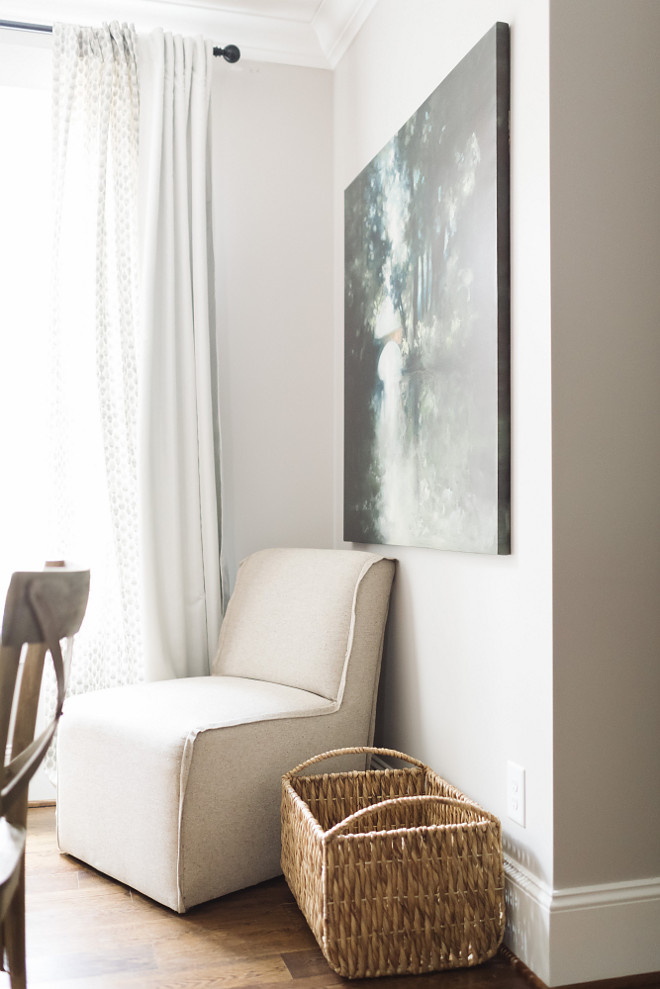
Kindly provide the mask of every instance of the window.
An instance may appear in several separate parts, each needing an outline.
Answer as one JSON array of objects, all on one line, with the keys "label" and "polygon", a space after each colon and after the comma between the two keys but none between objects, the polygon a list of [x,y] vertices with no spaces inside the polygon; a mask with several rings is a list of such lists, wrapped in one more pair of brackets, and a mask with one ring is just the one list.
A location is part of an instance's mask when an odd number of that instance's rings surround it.
[{"label": "window", "polygon": [[3,601],[9,574],[18,567],[42,566],[48,550],[46,513],[48,456],[45,445],[48,419],[47,382],[51,279],[51,168],[50,57],[49,40],[2,29],[0,33],[0,126],[2,152],[0,156],[0,431],[3,467],[0,482],[0,591]]}]

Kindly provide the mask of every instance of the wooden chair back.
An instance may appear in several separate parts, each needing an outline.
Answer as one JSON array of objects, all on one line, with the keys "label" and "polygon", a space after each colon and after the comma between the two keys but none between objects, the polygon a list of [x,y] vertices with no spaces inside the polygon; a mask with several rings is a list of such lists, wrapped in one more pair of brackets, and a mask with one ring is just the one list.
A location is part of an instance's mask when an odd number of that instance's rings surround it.
[{"label": "wooden chair back", "polygon": [[[46,753],[55,733],[65,696],[67,674],[59,640],[67,639],[70,645],[81,624],[87,606],[90,572],[59,566],[36,572],[13,573],[7,594],[0,640],[0,752],[5,757],[0,760],[0,968],[9,972],[11,989],[26,989],[25,936],[25,841],[29,783]],[[38,706],[46,653],[51,655],[57,683],[57,697],[55,710],[42,731],[35,737]]]},{"label": "wooden chair back", "polygon": [[[24,826],[27,786],[47,751],[55,732],[65,696],[65,672],[60,640],[69,639],[79,630],[87,605],[90,576],[89,571],[58,567],[37,572],[18,572],[13,574],[7,594],[3,619],[0,650],[0,753],[5,753],[0,780],[0,817],[5,817],[12,823]],[[57,699],[55,711],[45,727],[35,739],[35,726],[45,658],[48,651],[51,655],[57,682]],[[27,649],[21,663],[25,644]]]}]

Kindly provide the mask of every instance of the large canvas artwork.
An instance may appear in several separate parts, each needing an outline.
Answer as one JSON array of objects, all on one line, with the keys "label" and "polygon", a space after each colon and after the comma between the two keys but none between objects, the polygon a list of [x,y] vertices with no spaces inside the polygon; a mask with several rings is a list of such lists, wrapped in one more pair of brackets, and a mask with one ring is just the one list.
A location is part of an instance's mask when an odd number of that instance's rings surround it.
[{"label": "large canvas artwork", "polygon": [[509,109],[509,26],[498,23],[465,57],[345,191],[345,410],[344,539],[355,542],[404,545],[493,554],[510,552],[509,261],[508,113]]}]

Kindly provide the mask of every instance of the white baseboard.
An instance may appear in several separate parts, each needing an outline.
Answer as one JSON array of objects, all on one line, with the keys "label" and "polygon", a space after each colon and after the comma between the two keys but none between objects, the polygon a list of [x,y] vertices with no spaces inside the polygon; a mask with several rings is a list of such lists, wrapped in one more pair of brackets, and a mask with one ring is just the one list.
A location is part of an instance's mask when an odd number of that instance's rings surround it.
[{"label": "white baseboard", "polygon": [[527,967],[548,986],[550,978],[550,907],[552,900],[551,890],[528,871],[518,865],[505,854],[504,858],[506,893],[506,927],[504,943]]},{"label": "white baseboard", "polygon": [[552,890],[505,854],[505,870],[507,886],[507,928],[505,943],[549,988],[660,971],[660,878],[656,878],[609,884]]}]

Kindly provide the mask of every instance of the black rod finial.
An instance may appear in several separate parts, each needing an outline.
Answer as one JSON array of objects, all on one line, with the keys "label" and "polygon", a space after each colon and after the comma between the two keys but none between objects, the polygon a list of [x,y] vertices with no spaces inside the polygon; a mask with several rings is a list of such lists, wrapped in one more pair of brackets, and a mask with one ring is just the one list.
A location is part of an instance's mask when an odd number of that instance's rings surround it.
[{"label": "black rod finial", "polygon": [[213,52],[214,56],[222,56],[228,63],[236,63],[240,58],[240,49],[235,45],[230,44],[224,48],[218,47],[213,47]]}]

